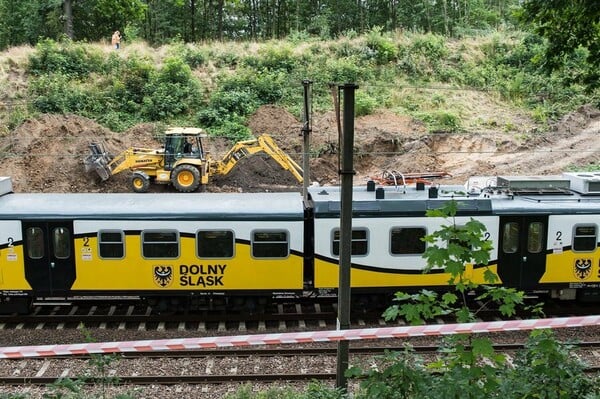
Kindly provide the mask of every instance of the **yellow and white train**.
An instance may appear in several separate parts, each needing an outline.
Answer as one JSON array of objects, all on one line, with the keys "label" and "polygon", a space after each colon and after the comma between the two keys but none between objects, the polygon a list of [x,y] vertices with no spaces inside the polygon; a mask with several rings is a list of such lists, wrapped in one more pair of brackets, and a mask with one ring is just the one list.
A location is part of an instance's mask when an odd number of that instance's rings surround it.
[{"label": "yellow and white train", "polygon": [[[160,308],[176,305],[199,308],[219,305],[251,308],[276,296],[297,297],[335,294],[338,285],[340,194],[339,187],[312,187],[307,203],[299,193],[91,194],[12,193],[9,178],[0,178],[0,312],[28,312],[33,301],[105,296],[137,296]],[[489,265],[468,268],[471,278],[482,283],[484,266],[492,269],[500,278],[502,284],[563,299],[593,299],[600,291],[600,251],[597,244],[600,221],[600,172],[596,173],[570,173],[549,177],[497,177],[475,188],[473,179],[468,186],[426,186],[422,184],[378,188],[372,183],[353,189],[352,258],[351,280],[352,294],[364,300],[387,301],[398,290],[447,288],[448,275],[439,270],[423,273],[425,244],[420,238],[439,229],[444,220],[425,216],[426,210],[440,207],[451,198],[459,203],[458,225],[474,218],[486,226],[485,238],[493,242]]]}]

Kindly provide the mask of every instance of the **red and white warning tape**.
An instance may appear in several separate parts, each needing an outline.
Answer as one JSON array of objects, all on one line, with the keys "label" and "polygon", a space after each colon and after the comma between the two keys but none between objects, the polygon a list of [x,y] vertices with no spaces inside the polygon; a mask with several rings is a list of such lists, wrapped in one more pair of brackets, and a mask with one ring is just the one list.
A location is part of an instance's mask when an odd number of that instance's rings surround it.
[{"label": "red and white warning tape", "polygon": [[152,340],[94,343],[86,343],[63,345],[22,346],[6,347],[0,348],[0,358],[44,357],[62,355],[97,354],[154,351],[188,350],[226,347],[323,342],[347,340],[357,340],[462,334],[533,330],[538,329],[595,326],[600,325],[600,316],[585,316],[577,317],[468,323],[358,329],[247,335],[215,337]]}]

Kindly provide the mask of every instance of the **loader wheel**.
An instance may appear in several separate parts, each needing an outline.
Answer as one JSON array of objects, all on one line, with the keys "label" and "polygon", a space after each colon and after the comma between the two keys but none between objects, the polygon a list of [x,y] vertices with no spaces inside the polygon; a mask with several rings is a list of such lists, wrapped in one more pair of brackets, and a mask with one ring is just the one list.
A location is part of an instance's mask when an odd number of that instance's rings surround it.
[{"label": "loader wheel", "polygon": [[133,191],[139,193],[144,193],[148,191],[150,184],[150,178],[146,173],[137,171],[133,173],[130,178],[130,185]]},{"label": "loader wheel", "polygon": [[200,171],[196,167],[192,165],[188,165],[184,164],[176,167],[172,172],[171,177],[171,181],[174,186],[178,191],[183,192],[190,192],[194,191],[199,187],[200,183]]}]

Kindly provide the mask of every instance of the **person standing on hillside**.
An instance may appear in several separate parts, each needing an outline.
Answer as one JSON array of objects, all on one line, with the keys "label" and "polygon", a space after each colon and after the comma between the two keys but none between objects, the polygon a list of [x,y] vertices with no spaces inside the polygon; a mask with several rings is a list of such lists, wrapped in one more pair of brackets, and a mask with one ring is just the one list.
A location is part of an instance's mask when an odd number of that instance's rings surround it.
[{"label": "person standing on hillside", "polygon": [[120,48],[121,35],[118,29],[113,33],[112,38],[112,44],[116,50],[119,50]]}]

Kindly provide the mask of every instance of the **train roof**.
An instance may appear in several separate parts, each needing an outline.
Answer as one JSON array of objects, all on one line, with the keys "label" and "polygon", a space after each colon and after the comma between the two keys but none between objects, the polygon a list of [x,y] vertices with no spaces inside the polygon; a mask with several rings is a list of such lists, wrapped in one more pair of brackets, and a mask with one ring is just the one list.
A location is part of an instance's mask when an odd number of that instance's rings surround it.
[{"label": "train roof", "polygon": [[[353,217],[374,217],[378,215],[395,216],[423,216],[427,210],[441,208],[448,200],[455,199],[458,204],[458,215],[505,215],[526,213],[531,214],[588,214],[600,212],[600,195],[588,195],[569,190],[529,190],[523,189],[512,191],[501,189],[473,193],[469,193],[466,187],[461,185],[426,185],[419,190],[415,184],[403,186],[372,186],[370,190],[367,186],[353,186]],[[340,211],[341,190],[340,186],[326,186],[322,187],[311,187],[309,191],[314,205],[315,218],[339,217]],[[432,187],[436,193],[429,193]]]},{"label": "train roof", "polygon": [[147,193],[143,194],[129,193],[77,193],[73,194],[51,193],[11,193],[0,196],[0,220],[18,219],[159,219],[236,220],[304,220],[304,210],[301,193],[287,193]]},{"label": "train roof", "polygon": [[[450,197],[438,190],[438,198],[429,198],[429,192],[428,187],[418,191],[415,185],[392,187],[388,186],[382,187],[373,187],[371,191],[368,186],[353,186],[353,217],[374,217],[378,215],[395,216],[423,216],[427,210],[441,208]],[[333,217],[339,217],[340,210],[341,190],[340,186],[325,186],[323,187],[313,187],[309,188],[314,207],[315,218]],[[469,198],[468,202],[460,202],[459,214],[491,214],[491,200],[484,198]],[[465,192],[463,186],[448,186],[443,190],[450,190],[454,193]]]}]

